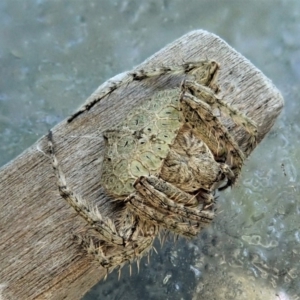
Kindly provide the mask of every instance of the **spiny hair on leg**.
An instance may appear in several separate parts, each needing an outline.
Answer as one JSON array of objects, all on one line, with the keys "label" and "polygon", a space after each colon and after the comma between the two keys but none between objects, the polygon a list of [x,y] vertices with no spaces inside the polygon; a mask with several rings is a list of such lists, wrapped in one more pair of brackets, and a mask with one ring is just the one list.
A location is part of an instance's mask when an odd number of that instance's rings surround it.
[{"label": "spiny hair on leg", "polygon": [[[67,122],[70,123],[77,117],[86,111],[90,110],[93,106],[99,102],[106,96],[110,94],[122,86],[130,83],[134,81],[141,81],[145,79],[157,76],[168,75],[176,75],[193,74],[203,80],[203,84],[207,82],[213,87],[215,84],[219,67],[218,63],[213,61],[207,60],[201,60],[197,62],[187,62],[179,65],[167,66],[163,66],[143,68],[127,72],[123,77],[119,79],[117,78],[109,80],[105,83],[105,87],[103,88],[101,92],[97,93],[94,98],[88,101],[81,106],[73,115],[68,118]],[[207,78],[201,78],[201,76],[205,77]],[[203,71],[201,75],[201,71]]]}]

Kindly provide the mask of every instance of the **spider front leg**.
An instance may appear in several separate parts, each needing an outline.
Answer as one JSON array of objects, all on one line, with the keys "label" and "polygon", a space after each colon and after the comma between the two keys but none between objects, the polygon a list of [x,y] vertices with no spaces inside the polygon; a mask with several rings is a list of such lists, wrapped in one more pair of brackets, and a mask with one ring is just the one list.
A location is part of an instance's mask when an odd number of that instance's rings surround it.
[{"label": "spider front leg", "polygon": [[86,111],[90,110],[93,106],[99,102],[106,96],[112,93],[112,92],[125,85],[135,81],[141,81],[145,79],[165,75],[190,75],[194,77],[198,82],[202,84],[210,87],[214,90],[217,90],[216,82],[218,74],[219,67],[218,63],[214,61],[205,60],[201,60],[196,62],[187,62],[180,65],[162,66],[146,68],[147,69],[139,69],[132,71],[127,72],[125,77],[124,75],[120,80],[112,79],[106,82],[105,87],[91,99],[82,105],[73,115],[68,118],[68,123],[72,122],[73,120]]},{"label": "spider front leg", "polygon": [[196,236],[203,227],[211,222],[214,216],[211,205],[206,206],[208,199],[213,203],[213,197],[209,191],[201,191],[195,195],[191,195],[160,179],[154,176],[144,176],[137,179],[134,185],[136,192],[131,195],[126,199],[127,205],[132,211],[134,211],[143,218],[172,231],[178,234],[190,237]]},{"label": "spider front leg", "polygon": [[71,190],[67,184],[64,174],[60,166],[55,154],[53,140],[52,132],[50,131],[48,135],[48,144],[50,156],[52,161],[52,165],[57,181],[58,189],[60,194],[75,210],[78,214],[86,220],[88,224],[94,228],[102,236],[105,241],[110,242],[117,245],[124,245],[124,239],[118,234],[115,226],[113,222],[109,219],[104,219],[100,213],[97,208],[91,207],[88,202],[83,199],[78,195]]},{"label": "spider front leg", "polygon": [[[118,228],[110,218],[104,218],[96,207],[92,207],[89,203],[71,190],[66,181],[65,176],[55,155],[52,132],[50,131],[48,135],[48,146],[53,168],[57,181],[58,189],[60,194],[75,210],[80,216],[84,218],[90,227],[92,233],[83,234],[80,238],[88,253],[93,254],[96,260],[105,268],[110,271],[117,266],[121,266],[126,262],[131,261],[138,258],[151,249],[154,240],[158,232],[158,227],[152,224],[140,220],[136,214],[132,214],[126,207],[118,219]],[[105,250],[110,250],[109,252],[114,254],[107,254]],[[114,252],[110,249],[114,247]]]}]

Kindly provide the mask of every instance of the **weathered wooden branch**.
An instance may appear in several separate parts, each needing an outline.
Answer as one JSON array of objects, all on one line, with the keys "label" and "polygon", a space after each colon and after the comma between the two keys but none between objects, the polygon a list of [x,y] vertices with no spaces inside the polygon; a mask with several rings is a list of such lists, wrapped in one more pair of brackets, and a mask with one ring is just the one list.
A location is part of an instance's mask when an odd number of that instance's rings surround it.
[{"label": "weathered wooden branch", "polygon": [[[59,195],[49,158],[39,150],[47,151],[46,139],[43,137],[18,157],[0,170],[0,299],[79,299],[104,276],[105,272],[86,255],[73,239],[73,234],[84,228],[85,223]],[[69,185],[79,194],[97,205],[103,215],[113,215],[114,208],[99,185],[103,146],[102,131],[121,121],[127,113],[155,89],[166,88],[178,83],[180,79],[174,81],[161,77],[137,83],[133,83],[114,92],[92,108],[88,113],[84,113],[69,124],[63,121],[53,129],[57,155],[66,174]],[[197,30],[185,35],[160,51],[139,66],[179,64],[186,61],[195,61],[206,58],[218,61],[221,66],[219,83],[227,101],[243,111],[259,125],[259,141],[263,138],[273,125],[283,106],[282,96],[267,78],[248,61],[217,36],[201,30]],[[225,123],[241,146],[245,145],[244,132],[225,119]],[[90,97],[96,97],[103,85]]]}]

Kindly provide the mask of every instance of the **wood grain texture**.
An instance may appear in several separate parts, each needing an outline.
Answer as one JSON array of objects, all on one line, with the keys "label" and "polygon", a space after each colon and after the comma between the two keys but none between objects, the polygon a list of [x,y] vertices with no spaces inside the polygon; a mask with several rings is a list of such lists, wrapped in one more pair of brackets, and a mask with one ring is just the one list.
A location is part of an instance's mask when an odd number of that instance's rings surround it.
[{"label": "wood grain texture", "polygon": [[[73,237],[73,233],[79,232],[86,224],[59,195],[49,158],[39,150],[47,151],[46,139],[43,137],[18,157],[0,170],[0,234],[1,238],[0,249],[0,299],[79,299],[104,276],[105,271],[92,261],[78,246]],[[180,82],[183,78],[171,78],[162,77],[130,84],[114,92],[97,104],[88,112],[81,115],[68,125],[65,120],[52,129],[57,155],[69,184],[76,192],[97,205],[102,214],[112,216],[115,209],[100,187],[99,180],[104,142],[101,132],[121,121],[127,113],[157,89],[168,88]],[[207,58],[217,60],[221,66],[219,82],[222,91],[226,94],[225,99],[244,112],[258,124],[259,142],[266,135],[274,123],[283,106],[282,96],[267,78],[246,59],[218,37],[205,31],[199,30],[189,33],[170,44],[138,66],[138,68],[157,65],[179,64],[186,61],[196,61]],[[236,127],[227,119],[223,119],[225,123],[241,146],[245,146],[245,132]],[[105,84],[99,87],[91,96],[93,99]],[[125,72],[120,76],[126,76]]]}]

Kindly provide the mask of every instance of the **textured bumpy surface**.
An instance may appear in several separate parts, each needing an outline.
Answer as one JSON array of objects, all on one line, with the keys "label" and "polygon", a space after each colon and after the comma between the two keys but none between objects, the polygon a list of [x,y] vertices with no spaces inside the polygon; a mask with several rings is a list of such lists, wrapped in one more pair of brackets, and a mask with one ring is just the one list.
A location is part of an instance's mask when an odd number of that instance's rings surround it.
[{"label": "textured bumpy surface", "polygon": [[154,98],[150,99],[146,99],[145,103],[136,110],[130,112],[124,122],[115,128],[115,130],[107,131],[104,134],[107,140],[107,148],[103,166],[101,181],[104,187],[109,191],[112,196],[119,197],[127,196],[134,191],[133,184],[136,179],[141,176],[155,175],[159,174],[164,160],[168,155],[170,147],[173,143],[175,139],[181,124],[179,112],[179,93],[178,89],[164,91],[158,92]]}]

